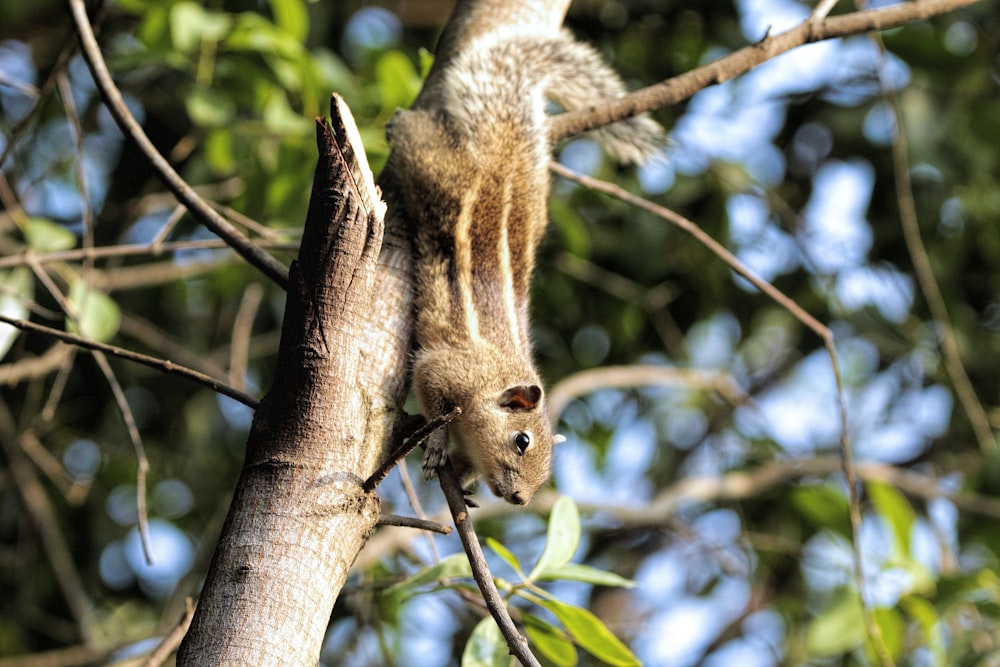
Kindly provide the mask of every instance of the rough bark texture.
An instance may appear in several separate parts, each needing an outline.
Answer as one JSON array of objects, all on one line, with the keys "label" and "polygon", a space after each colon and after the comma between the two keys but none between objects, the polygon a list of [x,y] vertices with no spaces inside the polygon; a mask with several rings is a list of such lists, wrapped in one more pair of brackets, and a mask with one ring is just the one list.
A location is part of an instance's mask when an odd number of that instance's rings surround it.
[{"label": "rough bark texture", "polygon": [[395,408],[403,398],[405,361],[408,344],[408,256],[398,234],[392,232],[380,256],[382,221],[355,185],[359,180],[348,164],[329,127],[318,126],[320,156],[299,257],[292,267],[275,383],[257,410],[247,445],[246,460],[192,626],[178,654],[177,665],[315,665],[330,614],[351,565],[379,517],[377,497],[362,490],[362,483],[384,456]]}]

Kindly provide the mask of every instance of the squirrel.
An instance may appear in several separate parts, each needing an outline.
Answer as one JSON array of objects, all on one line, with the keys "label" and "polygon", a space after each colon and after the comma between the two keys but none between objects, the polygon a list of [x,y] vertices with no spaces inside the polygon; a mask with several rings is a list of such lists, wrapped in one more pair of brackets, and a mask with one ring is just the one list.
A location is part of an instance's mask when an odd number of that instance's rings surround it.
[{"label": "squirrel", "polygon": [[[449,451],[447,433],[441,428],[429,438],[423,461],[424,477],[429,480],[447,459],[451,462],[464,487],[481,476],[494,494],[512,504],[525,504],[549,477],[553,446],[563,438],[554,434],[545,409],[543,386],[533,362],[528,320],[530,283],[537,248],[547,227],[548,167],[552,147],[548,135],[546,99],[570,111],[625,94],[623,82],[592,47],[577,41],[567,30],[535,34],[502,30],[479,36],[465,46],[441,69],[435,102],[396,112],[386,128],[392,151],[387,167],[402,191],[403,214],[410,226],[415,262],[415,354],[412,367],[413,383],[426,419],[460,408],[462,413],[447,427],[455,442]],[[662,130],[654,120],[641,115],[592,132],[610,154],[622,162],[638,162],[656,153],[662,142]]]}]

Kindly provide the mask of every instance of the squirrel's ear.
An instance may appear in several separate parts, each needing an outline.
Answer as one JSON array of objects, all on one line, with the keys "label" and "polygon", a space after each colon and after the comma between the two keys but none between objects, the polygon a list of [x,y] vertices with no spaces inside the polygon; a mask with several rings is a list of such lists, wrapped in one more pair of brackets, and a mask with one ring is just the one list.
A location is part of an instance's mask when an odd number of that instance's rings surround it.
[{"label": "squirrel's ear", "polygon": [[510,387],[504,391],[500,398],[499,403],[502,407],[512,410],[530,410],[535,408],[541,399],[542,395],[542,391],[540,387],[536,385],[522,385],[518,386]]}]

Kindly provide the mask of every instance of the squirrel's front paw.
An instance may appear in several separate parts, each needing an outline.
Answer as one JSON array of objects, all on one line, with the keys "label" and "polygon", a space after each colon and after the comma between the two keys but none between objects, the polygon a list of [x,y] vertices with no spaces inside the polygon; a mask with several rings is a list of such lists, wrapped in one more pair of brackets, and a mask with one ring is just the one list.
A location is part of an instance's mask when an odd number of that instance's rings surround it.
[{"label": "squirrel's front paw", "polygon": [[434,433],[428,438],[422,462],[424,477],[426,482],[437,476],[437,470],[448,460],[447,445],[447,438],[441,433]]}]

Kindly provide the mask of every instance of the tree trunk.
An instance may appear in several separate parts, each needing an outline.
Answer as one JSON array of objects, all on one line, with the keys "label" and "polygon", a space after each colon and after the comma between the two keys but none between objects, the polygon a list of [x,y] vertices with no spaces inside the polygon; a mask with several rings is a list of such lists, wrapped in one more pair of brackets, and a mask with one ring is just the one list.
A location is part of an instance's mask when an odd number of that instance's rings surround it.
[{"label": "tree trunk", "polygon": [[331,611],[353,561],[376,524],[379,506],[377,496],[363,492],[361,485],[386,455],[391,430],[405,387],[405,361],[409,346],[409,254],[399,230],[391,228],[382,247],[382,217],[370,213],[374,202],[353,187],[356,182],[338,149],[344,135],[339,128],[336,141],[326,124],[318,126],[319,159],[298,261],[292,265],[275,382],[257,410],[249,437],[245,462],[192,625],[178,653],[177,665],[315,665]]}]

